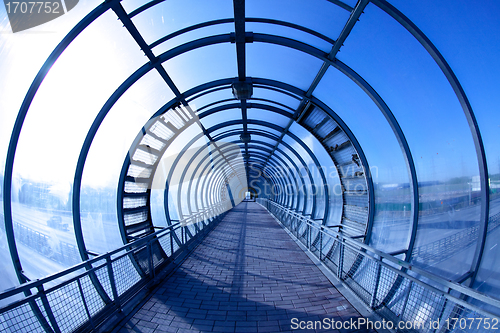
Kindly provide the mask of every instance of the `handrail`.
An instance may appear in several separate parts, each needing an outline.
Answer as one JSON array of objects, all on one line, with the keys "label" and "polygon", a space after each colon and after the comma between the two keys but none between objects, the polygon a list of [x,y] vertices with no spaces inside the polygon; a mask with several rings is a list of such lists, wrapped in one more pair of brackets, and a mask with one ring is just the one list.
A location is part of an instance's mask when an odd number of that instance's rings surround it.
[{"label": "handrail", "polygon": [[[15,325],[16,329],[36,330],[37,325],[47,333],[58,332],[72,332],[76,330],[87,330],[94,327],[114,311],[121,308],[124,301],[154,278],[157,270],[161,268],[166,259],[176,256],[185,250],[185,247],[195,235],[206,231],[223,217],[225,211],[226,203],[222,202],[186,217],[173,224],[118,248],[90,259],[59,272],[40,279],[32,280],[0,293],[0,301],[15,297],[19,298],[9,304],[0,308],[0,330],[4,329],[8,330]],[[133,282],[130,278],[131,270],[125,268],[129,256],[140,256],[148,268],[148,274],[141,279],[137,277]],[[106,304],[99,299],[95,300],[96,292],[91,284],[84,284],[90,275],[100,273],[99,278],[105,286],[112,303]],[[26,304],[34,302],[50,318],[51,327],[43,325],[36,316]],[[164,241],[169,241],[171,256],[159,259],[155,257],[153,246],[165,246]],[[64,314],[64,310],[70,313],[71,304],[85,307],[84,318],[73,318],[69,315]],[[184,230],[194,223],[204,222],[200,226],[190,231],[193,236],[188,235]],[[177,242],[173,236],[179,228],[184,236]],[[35,294],[25,297],[25,291],[37,290]],[[178,242],[179,247],[174,251],[173,243]],[[124,280],[129,282],[124,284]]]},{"label": "handrail", "polygon": [[[476,318],[495,318],[500,320],[499,316],[465,300],[466,296],[489,306],[500,309],[500,301],[478,291],[443,278],[412,265],[391,255],[360,242],[340,232],[336,231],[275,202],[266,199],[258,198],[257,202],[275,216],[277,220],[290,230],[311,252],[323,262],[327,260],[327,253],[335,252],[335,246],[342,248],[338,252],[338,262],[325,266],[342,280],[350,280],[345,285],[360,297],[361,293],[358,288],[363,288],[363,292],[370,293],[370,299],[361,297],[365,304],[375,310],[389,306],[380,300],[379,305],[375,304],[382,296],[376,294],[384,292],[379,289],[380,276],[380,267],[384,267],[386,274],[391,276],[392,280],[404,279],[409,283],[418,285],[434,295],[438,299],[443,298],[447,300],[442,307],[441,311],[437,311],[442,321],[446,321],[442,317],[445,312],[445,307],[450,312],[448,318],[458,319],[463,318],[470,318],[471,313],[466,314],[455,309],[449,310],[452,304],[476,313]],[[354,281],[356,277],[344,274],[346,251],[357,258],[351,264],[360,266],[363,259],[373,262],[377,266],[374,285],[363,286],[363,281]],[[402,320],[399,313],[392,316],[387,316],[387,311],[379,311],[379,314],[389,320]],[[329,249],[322,249],[326,237],[334,241]],[[406,296],[406,303],[410,294],[411,285]],[[395,292],[404,293],[403,287]],[[350,271],[353,267],[349,267],[346,271]],[[386,284],[385,289],[391,289]],[[317,242],[321,243],[318,249]],[[428,304],[433,304],[431,299]],[[313,237],[313,229],[316,233]],[[314,236],[317,240],[311,240]]]}]

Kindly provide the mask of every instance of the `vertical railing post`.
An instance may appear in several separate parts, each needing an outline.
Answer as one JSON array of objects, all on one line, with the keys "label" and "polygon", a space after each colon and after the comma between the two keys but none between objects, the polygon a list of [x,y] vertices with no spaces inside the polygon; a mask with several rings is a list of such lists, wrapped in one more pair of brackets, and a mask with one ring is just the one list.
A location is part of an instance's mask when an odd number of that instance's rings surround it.
[{"label": "vertical railing post", "polygon": [[181,243],[183,246],[186,244],[185,237],[186,239],[185,232],[186,234],[185,230],[185,226],[181,226]]},{"label": "vertical railing post", "polygon": [[381,260],[377,262],[377,266],[375,282],[374,288],[371,299],[370,304],[370,308],[372,308],[372,310],[375,306],[378,290],[380,279],[382,266],[381,263],[382,258],[380,256],[379,260]]},{"label": "vertical railing post", "polygon": [[39,295],[46,313],[50,323],[55,333],[61,333],[61,331],[59,327],[51,307],[48,301],[44,288],[42,284],[40,284],[37,288],[38,292],[38,296]]},{"label": "vertical railing post", "polygon": [[337,275],[340,280],[342,280],[343,265],[344,259],[344,248],[343,239],[340,239],[339,244],[339,255],[338,270]]},{"label": "vertical railing post", "polygon": [[112,262],[110,257],[109,255],[106,259],[108,275],[110,282],[111,287],[114,300],[114,302],[119,311],[121,312],[121,306],[116,286],[116,283],[113,271]]},{"label": "vertical railing post", "polygon": [[147,243],[148,262],[148,264],[150,272],[150,277],[153,278],[155,277],[154,266],[153,259],[153,255],[152,244],[153,240],[152,240]]},{"label": "vertical railing post", "polygon": [[171,227],[169,235],[170,236],[170,240],[171,256],[172,256],[174,252],[173,241],[174,243],[173,233],[175,232],[173,227]]},{"label": "vertical railing post", "polygon": [[307,220],[306,222],[306,243],[309,250],[311,250],[311,227],[310,222],[309,224]]},{"label": "vertical railing post", "polygon": [[84,307],[87,315],[89,319],[89,322],[92,328],[95,329],[95,327],[92,316],[89,310],[88,306],[83,290],[80,279],[75,280],[77,281],[78,286]]},{"label": "vertical railing post", "polygon": [[407,305],[411,291],[412,287],[413,281],[410,281],[409,283],[408,292],[405,296],[405,298],[402,309],[400,318],[402,319],[400,320],[404,320],[404,314],[407,307]]},{"label": "vertical railing post", "polygon": [[319,254],[319,258],[321,262],[322,260],[322,256],[323,240],[323,226],[321,226],[320,229],[319,234],[320,232],[320,241]]}]

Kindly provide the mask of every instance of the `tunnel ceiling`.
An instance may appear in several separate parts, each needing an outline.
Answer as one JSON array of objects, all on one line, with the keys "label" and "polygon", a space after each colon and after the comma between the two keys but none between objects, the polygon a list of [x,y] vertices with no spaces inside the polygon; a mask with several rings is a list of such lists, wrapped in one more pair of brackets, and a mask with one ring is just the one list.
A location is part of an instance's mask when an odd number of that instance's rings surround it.
[{"label": "tunnel ceiling", "polygon": [[[492,255],[483,250],[494,246],[487,234],[495,231],[498,211],[489,203],[496,199],[496,182],[489,177],[485,144],[469,99],[457,76],[440,51],[416,24],[398,9],[398,1],[371,0],[259,1],[125,1],[109,0],[92,9],[86,4],[79,4],[81,20],[56,47],[41,68],[27,92],[12,131],[5,165],[3,195],[6,236],[14,271],[21,282],[46,275],[18,245],[25,215],[37,215],[41,223],[59,213],[57,245],[45,251],[66,246],[75,250],[75,260],[56,264],[57,270],[153,233],[157,229],[201,216],[215,216],[239,203],[249,191],[260,198],[268,199],[363,242],[421,266],[438,275],[479,288],[490,275]],[[447,239],[450,229],[466,252],[457,259],[456,248],[443,248],[437,259],[431,252],[432,244]],[[499,288],[498,278],[488,285],[489,291]],[[439,266],[444,257],[455,264]],[[415,13],[418,22],[427,22]]]}]

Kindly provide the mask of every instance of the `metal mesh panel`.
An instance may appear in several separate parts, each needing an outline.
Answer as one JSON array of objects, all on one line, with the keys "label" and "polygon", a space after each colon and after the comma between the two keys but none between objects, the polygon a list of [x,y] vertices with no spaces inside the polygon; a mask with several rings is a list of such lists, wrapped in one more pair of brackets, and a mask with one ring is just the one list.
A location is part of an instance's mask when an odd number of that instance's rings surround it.
[{"label": "metal mesh panel", "polygon": [[138,223],[146,221],[148,216],[148,212],[144,211],[145,212],[139,212],[131,214],[124,214],[124,222],[126,226],[132,225]]},{"label": "metal mesh panel", "polygon": [[33,332],[38,332],[42,333],[45,332],[42,326],[36,317],[31,308],[29,304],[25,303],[13,309],[0,314],[0,332],[26,332],[28,333]]},{"label": "metal mesh panel", "polygon": [[76,282],[73,282],[47,294],[47,298],[59,327],[62,332],[72,332],[88,320],[88,318],[84,310],[84,305]]},{"label": "metal mesh panel", "polygon": [[170,110],[167,114],[163,115],[163,119],[164,118],[166,122],[168,122],[172,123],[175,127],[179,129],[183,127],[185,123],[185,121],[178,116],[173,110]]},{"label": "metal mesh panel", "polygon": [[[180,242],[181,240],[182,242],[182,232],[180,228],[175,230],[175,234]],[[176,241],[174,239],[174,252],[175,252],[180,248]]]},{"label": "metal mesh panel", "polygon": [[[111,300],[115,300],[114,299],[110,282],[107,267],[105,266],[101,268],[96,270],[95,272],[98,279],[106,292],[108,296]],[[98,266],[98,264],[102,264],[106,262],[102,261],[97,263],[93,266]]]},{"label": "metal mesh panel", "polygon": [[344,259],[343,270],[344,280],[352,289],[364,302],[369,304],[371,299],[371,295],[375,287],[375,279],[374,279],[376,267],[376,263],[365,260],[351,249],[344,248]]},{"label": "metal mesh panel", "polygon": [[124,190],[128,193],[145,193],[148,189],[148,184],[142,183],[138,183],[130,182],[126,181],[125,184]]},{"label": "metal mesh panel", "polygon": [[[380,276],[376,291],[376,296],[375,305],[380,304],[385,300],[388,295],[391,300],[395,296],[394,293],[400,291],[401,286],[399,281],[396,281],[398,276],[397,274],[384,266],[380,265],[381,267],[377,266],[377,272]],[[394,285],[395,286],[399,287],[393,290]]]},{"label": "metal mesh panel", "polygon": [[140,143],[142,145],[150,146],[151,147],[157,150],[161,150],[165,145],[160,141],[154,138],[153,136],[149,135],[145,135],[142,139]]},{"label": "metal mesh panel", "polygon": [[337,127],[337,123],[331,119],[328,119],[328,120],[324,125],[317,129],[316,134],[322,138],[324,138]]},{"label": "metal mesh panel", "polygon": [[362,167],[357,165],[353,162],[348,162],[350,163],[340,164],[338,170],[340,171],[341,177],[354,177],[356,172],[361,172],[364,170],[361,168]]},{"label": "metal mesh panel", "polygon": [[152,169],[137,165],[131,164],[128,169],[127,171],[127,175],[132,177],[149,178],[152,172]]},{"label": "metal mesh panel", "polygon": [[133,198],[125,197],[123,200],[123,208],[134,208],[146,206],[147,202],[147,198],[145,197]]},{"label": "metal mesh panel", "polygon": [[158,239],[161,247],[167,256],[169,257],[172,255],[171,248],[171,236],[168,234]]},{"label": "metal mesh panel", "polygon": [[152,165],[155,163],[158,158],[158,156],[144,151],[139,149],[137,149],[134,154],[133,156],[133,160],[138,161],[140,161],[147,164]]},{"label": "metal mesh panel", "polygon": [[104,302],[96,290],[89,276],[85,276],[80,279],[81,285],[84,295],[85,301],[88,307],[91,316],[93,316],[97,313],[104,308],[105,304]]},{"label": "metal mesh panel", "polygon": [[346,192],[348,191],[344,192],[344,200],[347,206],[348,205],[363,207],[367,207],[368,203],[368,195],[364,192],[359,191],[353,192]]},{"label": "metal mesh panel", "polygon": [[162,139],[169,140],[174,134],[174,132],[173,132],[160,122],[155,122],[150,129],[150,131],[159,137],[164,138]]},{"label": "metal mesh panel", "polygon": [[114,276],[118,295],[122,295],[126,291],[138,282],[140,281],[140,277],[136,270],[130,261],[129,257],[125,256],[112,263]]},{"label": "metal mesh panel", "polygon": [[364,207],[353,206],[349,205],[344,205],[344,213],[345,217],[352,221],[364,224],[366,224],[368,216],[368,209]]},{"label": "metal mesh panel", "polygon": [[193,236],[196,235],[197,231],[196,233],[196,228],[194,224],[190,224],[187,226],[192,236],[193,234]]}]

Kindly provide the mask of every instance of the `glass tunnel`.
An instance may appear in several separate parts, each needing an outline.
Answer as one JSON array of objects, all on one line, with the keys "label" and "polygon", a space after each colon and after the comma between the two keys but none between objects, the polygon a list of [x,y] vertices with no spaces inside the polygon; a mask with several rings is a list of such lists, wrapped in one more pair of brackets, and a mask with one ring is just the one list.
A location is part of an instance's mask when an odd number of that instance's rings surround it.
[{"label": "glass tunnel", "polygon": [[[65,14],[43,25],[14,33],[3,8],[0,39],[0,150],[1,204],[0,245],[0,329],[4,332],[69,332],[90,330],[107,318],[191,242],[203,236],[231,209],[243,201],[257,201],[308,245],[351,291],[379,316],[387,320],[499,318],[500,314],[500,228],[500,136],[498,43],[500,6],[497,2],[365,0],[222,1],[170,0],[111,0],[103,2],[89,0],[78,3]],[[448,331],[488,331],[485,327],[470,330],[458,326]],[[439,332],[422,327],[419,332]]]}]

